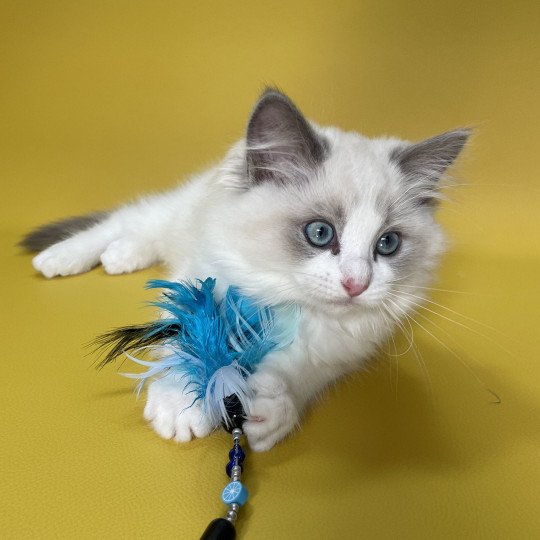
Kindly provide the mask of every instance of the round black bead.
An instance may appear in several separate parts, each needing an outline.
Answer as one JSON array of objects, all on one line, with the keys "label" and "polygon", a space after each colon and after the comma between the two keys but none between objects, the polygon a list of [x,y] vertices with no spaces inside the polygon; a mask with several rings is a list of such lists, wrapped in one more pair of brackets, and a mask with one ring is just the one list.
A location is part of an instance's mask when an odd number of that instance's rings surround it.
[{"label": "round black bead", "polygon": [[241,402],[236,394],[232,394],[224,398],[224,403],[226,411],[228,416],[229,421],[227,424],[224,420],[222,423],[224,429],[230,433],[236,428],[241,428],[245,420],[245,413],[242,406]]},{"label": "round black bead", "polygon": [[236,536],[236,531],[234,526],[231,522],[224,518],[217,518],[210,523],[202,535],[200,540],[235,540]]}]

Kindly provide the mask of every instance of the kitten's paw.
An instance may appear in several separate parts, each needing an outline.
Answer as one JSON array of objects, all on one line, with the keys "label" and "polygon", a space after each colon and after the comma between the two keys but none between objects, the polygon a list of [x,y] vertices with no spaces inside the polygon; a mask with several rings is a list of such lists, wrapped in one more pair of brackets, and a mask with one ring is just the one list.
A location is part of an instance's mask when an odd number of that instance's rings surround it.
[{"label": "kitten's paw", "polygon": [[193,403],[194,395],[185,392],[183,383],[166,378],[154,381],[149,385],[146,405],[144,411],[144,418],[150,422],[154,430],[162,437],[166,439],[173,439],[178,442],[189,442],[193,437],[201,438],[207,436],[213,429],[208,419],[203,412],[199,401]]},{"label": "kitten's paw", "polygon": [[121,238],[110,243],[100,257],[101,262],[105,270],[109,274],[117,274],[128,273],[148,267],[154,262],[153,250],[147,246],[145,247],[135,240],[128,238]]},{"label": "kitten's paw", "polygon": [[35,269],[46,277],[51,278],[57,276],[67,276],[82,273],[87,271],[97,264],[97,257],[83,247],[70,239],[53,245],[43,251],[33,258],[32,263]]},{"label": "kitten's paw", "polygon": [[292,397],[288,392],[285,383],[279,378],[267,375],[254,375],[249,383],[255,392],[255,397],[251,402],[249,416],[243,427],[252,450],[261,452],[268,450],[294,430],[299,422],[299,413]]},{"label": "kitten's paw", "polygon": [[293,431],[299,422],[299,416],[295,405],[292,398],[287,394],[282,394],[272,398],[264,397],[257,397],[252,401],[250,415],[244,424],[243,428],[247,436],[251,450],[259,452],[267,451]]}]

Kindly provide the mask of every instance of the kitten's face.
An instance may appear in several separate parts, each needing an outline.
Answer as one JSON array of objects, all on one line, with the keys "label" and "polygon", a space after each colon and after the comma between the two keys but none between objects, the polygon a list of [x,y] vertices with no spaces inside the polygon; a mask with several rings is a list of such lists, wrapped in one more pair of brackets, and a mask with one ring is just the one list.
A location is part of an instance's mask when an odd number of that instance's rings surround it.
[{"label": "kitten's face", "polygon": [[[321,129],[302,124],[300,135],[288,130],[286,118],[271,118],[271,129],[258,143],[266,144],[270,155],[261,155],[261,145],[256,146],[255,167],[264,172],[245,191],[238,193],[230,214],[232,244],[227,256],[245,290],[269,302],[291,301],[331,313],[361,310],[379,310],[385,306],[398,315],[406,306],[395,292],[404,288],[414,294],[416,288],[426,284],[444,246],[443,235],[433,216],[433,200],[437,197],[436,180],[457,154],[455,140],[449,155],[440,137],[413,146],[393,139],[370,140],[355,133],[345,133],[333,128]],[[302,121],[294,108],[293,129]],[[310,137],[317,138],[318,143],[309,143],[307,148],[301,145]],[[319,154],[313,157],[311,147]]]},{"label": "kitten's face", "polygon": [[358,135],[328,129],[329,155],[323,165],[307,182],[286,184],[265,183],[240,194],[235,205],[235,239],[231,255],[244,261],[246,265],[243,282],[267,300],[292,301],[327,311],[375,308],[384,301],[391,304],[397,300],[391,296],[392,285],[422,284],[429,276],[444,243],[440,228],[434,221],[432,207],[410,196],[397,168],[390,163],[389,153],[396,144],[392,141],[370,141]]}]

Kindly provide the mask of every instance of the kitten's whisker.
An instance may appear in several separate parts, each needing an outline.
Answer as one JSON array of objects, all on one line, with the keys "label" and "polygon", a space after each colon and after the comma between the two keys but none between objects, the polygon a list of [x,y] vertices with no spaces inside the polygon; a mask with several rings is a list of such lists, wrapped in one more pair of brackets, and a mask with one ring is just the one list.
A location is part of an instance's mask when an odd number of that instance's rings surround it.
[{"label": "kitten's whisker", "polygon": [[402,356],[409,352],[413,346],[414,335],[411,327],[411,334],[408,333],[401,320],[397,315],[393,313],[391,309],[386,305],[384,301],[381,303],[388,314],[402,332],[409,346],[405,352],[401,353],[401,357]]},{"label": "kitten's whisker", "polygon": [[[449,332],[425,315],[421,313],[416,308],[411,310],[414,314],[421,317],[425,320],[429,322],[436,328],[445,334],[451,339],[455,339]],[[423,307],[421,305],[413,303],[411,303],[411,305],[415,305],[419,307]]]},{"label": "kitten's whisker", "polygon": [[392,324],[384,310],[382,306],[378,305],[378,309],[387,327],[390,332],[390,339],[391,339],[394,352],[393,354],[386,350],[382,349],[383,353],[389,358],[390,362],[390,379],[392,385],[393,379],[393,365],[395,362],[395,397],[397,401],[399,382],[399,357],[407,353],[402,353],[398,354],[397,350],[397,346],[394,337],[394,332],[395,324]]},{"label": "kitten's whisker", "polygon": [[456,315],[485,328],[493,331],[498,333],[498,330],[480,321],[474,319],[434,301],[414,294],[406,291],[396,291],[402,294],[406,294],[406,295],[437,306],[443,309]]},{"label": "kitten's whisker", "polygon": [[[494,392],[489,388],[483,380],[467,362],[451,348],[419,322],[413,318],[411,318],[420,328],[428,334],[434,339],[442,346],[466,368],[473,376],[479,385],[485,390],[496,397],[500,403],[500,397]],[[416,311],[415,313],[432,324],[440,329],[435,323],[425,316],[420,313]],[[405,316],[408,318],[410,317],[402,310]],[[390,300],[394,305],[396,304]]]},{"label": "kitten's whisker", "polygon": [[[485,339],[489,342],[496,346],[509,355],[510,357],[515,359],[515,355],[489,336],[471,327],[453,319],[435,311],[419,303],[390,292],[388,293],[398,299],[404,300],[412,305],[424,310],[463,328]],[[499,332],[496,329],[482,323],[464,316],[463,317],[470,320],[495,332]],[[444,308],[460,316],[462,315],[448,308]],[[443,308],[445,307],[434,302],[430,302]]]},{"label": "kitten's whisker", "polygon": [[[454,350],[449,347],[446,347],[444,343],[440,340],[438,340],[453,356],[459,360],[462,365],[466,368],[476,381],[482,388],[490,393],[496,397],[499,403],[501,401],[499,396],[493,391],[489,388],[485,382],[476,372],[470,365],[468,362],[466,362],[462,356],[457,354]],[[451,334],[432,321],[431,319],[415,310],[416,315],[418,315],[444,333],[452,339]],[[429,334],[436,339],[438,339],[422,325],[417,321],[415,322],[425,331]]]},{"label": "kitten's whisker", "polygon": [[405,287],[409,288],[426,290],[431,291],[443,292],[459,294],[478,296],[478,293],[463,291],[452,290],[446,289],[438,288],[423,286],[409,285],[397,283],[394,281],[390,281],[391,284],[400,287]]},{"label": "kitten's whisker", "polygon": [[392,333],[391,337],[394,348],[395,356],[394,355],[395,363],[395,399],[397,400],[398,395],[399,381],[399,362],[400,358],[397,354],[397,350],[394,338]]},{"label": "kitten's whisker", "polygon": [[390,283],[394,284],[395,283],[405,280],[409,278],[415,274],[416,273],[412,272],[408,274],[399,278],[397,278],[391,281]]},{"label": "kitten's whisker", "polygon": [[[390,338],[393,344],[394,354],[392,354],[385,350],[383,352],[387,355],[395,358],[406,355],[410,348],[410,347],[403,352],[397,353],[397,347],[392,331],[390,334]],[[394,318],[394,324],[388,320],[388,316],[387,315],[380,306],[377,306],[380,313],[385,322],[387,327],[390,331],[394,329],[397,322]]]},{"label": "kitten's whisker", "polygon": [[[417,346],[414,345],[412,350],[415,356],[423,374],[425,383],[427,384],[428,392],[432,400],[433,398],[433,388],[427,365]],[[388,299],[403,315],[408,324],[411,331],[411,335],[414,336],[413,330],[412,326],[411,321],[421,326],[415,319],[411,317],[397,304],[390,299]]]}]

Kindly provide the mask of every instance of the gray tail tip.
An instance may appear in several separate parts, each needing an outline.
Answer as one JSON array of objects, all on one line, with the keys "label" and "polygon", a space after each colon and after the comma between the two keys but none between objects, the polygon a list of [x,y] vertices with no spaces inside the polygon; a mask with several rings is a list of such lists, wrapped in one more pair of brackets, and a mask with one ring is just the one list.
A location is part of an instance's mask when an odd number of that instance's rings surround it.
[{"label": "gray tail tip", "polygon": [[18,243],[17,245],[28,252],[39,252],[55,244],[72,236],[77,233],[88,229],[104,220],[108,216],[108,212],[97,212],[86,215],[71,217],[46,224],[40,226],[26,234]]}]

